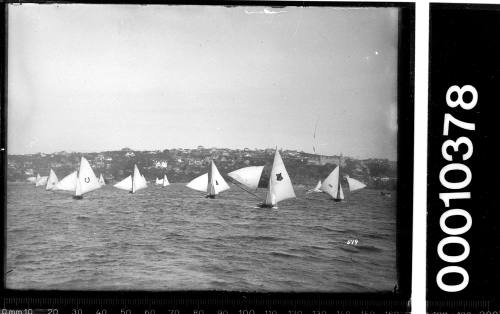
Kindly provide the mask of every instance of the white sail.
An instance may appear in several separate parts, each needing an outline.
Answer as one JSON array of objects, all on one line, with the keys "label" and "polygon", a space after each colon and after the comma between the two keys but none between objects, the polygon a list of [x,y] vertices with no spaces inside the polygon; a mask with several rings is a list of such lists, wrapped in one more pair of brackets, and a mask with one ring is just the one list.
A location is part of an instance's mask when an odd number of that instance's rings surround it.
[{"label": "white sail", "polygon": [[129,176],[119,182],[114,185],[116,188],[128,191],[132,191],[132,177],[130,174]]},{"label": "white sail", "polygon": [[160,185],[164,183],[163,182],[161,179],[156,178],[155,183],[156,185]]},{"label": "white sail", "polygon": [[349,190],[352,192],[357,190],[365,188],[366,186],[365,184],[359,181],[349,177],[350,176],[346,176],[349,186]]},{"label": "white sail", "polygon": [[207,193],[210,195],[216,195],[223,191],[224,191],[230,188],[224,179],[219,172],[213,161],[211,163],[211,167],[208,176],[208,184]]},{"label": "white sail", "polygon": [[163,187],[170,185],[170,184],[167,178],[166,174],[164,174],[163,182],[161,183],[163,183]]},{"label": "white sail", "polygon": [[281,157],[277,149],[274,158],[273,165],[270,176],[269,183],[269,189],[266,198],[265,204],[267,205],[276,206],[278,202],[287,199],[296,197],[293,188],[291,180],[286,170],[285,166]]},{"label": "white sail", "polygon": [[103,186],[105,185],[105,181],[101,172],[99,179],[99,183],[102,187]]},{"label": "white sail", "polygon": [[341,184],[340,186],[339,184],[339,195],[338,199],[343,200],[344,198],[344,194],[342,188]]},{"label": "white sail", "polygon": [[79,196],[97,189],[101,187],[99,180],[96,176],[86,158],[82,157],[81,159],[79,172],[78,173],[77,185],[75,193],[76,196]]},{"label": "white sail", "polygon": [[51,168],[49,174],[49,175],[46,186],[46,190],[51,190],[55,189],[55,188],[58,183],[58,179],[55,173]]},{"label": "white sail", "polygon": [[306,193],[317,193],[324,192],[321,189],[321,187],[322,183],[320,179],[317,184],[314,188],[307,191]]},{"label": "white sail", "polygon": [[251,166],[249,167],[245,167],[228,173],[228,176],[239,182],[252,189],[257,189],[258,185],[264,166]]},{"label": "white sail", "polygon": [[36,188],[37,187],[41,186],[45,186],[46,185],[48,180],[48,176],[39,176],[39,174],[37,174],[37,179],[35,183]]},{"label": "white sail", "polygon": [[35,184],[37,179],[36,177],[32,176],[33,177],[28,177],[26,180],[31,183]]},{"label": "white sail", "polygon": [[340,181],[339,180],[339,167],[337,166],[323,182],[321,186],[321,190],[327,193],[333,197],[331,198],[338,199],[339,199],[339,185]]},{"label": "white sail", "polygon": [[137,165],[134,165],[133,182],[132,189],[132,193],[134,193],[138,191],[147,187],[147,183],[145,177],[141,174],[140,173],[138,168]]},{"label": "white sail", "polygon": [[77,175],[77,171],[74,171],[59,181],[55,187],[54,190],[73,191],[77,190],[76,189]]},{"label": "white sail", "polygon": [[202,175],[197,177],[189,182],[186,186],[189,188],[199,191],[203,192],[207,192],[208,180],[208,173],[206,173]]}]

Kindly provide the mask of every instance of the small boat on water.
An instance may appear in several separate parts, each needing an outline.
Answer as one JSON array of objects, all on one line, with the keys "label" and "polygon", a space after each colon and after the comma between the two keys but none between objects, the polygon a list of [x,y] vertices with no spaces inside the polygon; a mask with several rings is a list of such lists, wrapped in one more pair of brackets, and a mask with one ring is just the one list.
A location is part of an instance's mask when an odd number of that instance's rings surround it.
[{"label": "small boat on water", "polygon": [[40,176],[38,173],[35,181],[35,187],[44,186],[47,184],[48,176]]},{"label": "small boat on water", "polygon": [[155,183],[155,185],[162,185],[163,183],[163,179],[160,179],[156,178]]},{"label": "small boat on water", "polygon": [[82,156],[80,164],[79,170],[71,173],[59,181],[52,190],[70,191],[75,193],[73,197],[75,199],[82,199],[84,194],[95,190],[101,188],[99,181],[92,169],[87,159]]},{"label": "small boat on water", "polygon": [[267,194],[264,202],[258,205],[259,207],[264,208],[278,208],[277,205],[280,201],[287,199],[296,197],[292,184],[291,180],[286,170],[285,166],[281,157],[278,150],[276,149],[272,168],[269,180],[269,184]]},{"label": "small boat on water", "polygon": [[382,196],[390,198],[392,196],[391,192],[381,191],[380,194]]},{"label": "small boat on water", "polygon": [[317,184],[314,188],[307,191],[306,194],[315,193],[319,193],[324,192],[321,189],[321,188],[322,183],[320,179]]},{"label": "small boat on water", "polygon": [[103,176],[101,172],[99,179],[99,181],[98,179],[100,185],[103,186],[105,185],[105,181]]},{"label": "small boat on water", "polygon": [[169,185],[170,185],[170,184],[167,178],[166,174],[165,173],[162,181],[163,188],[164,187],[165,187]]},{"label": "small boat on water", "polygon": [[325,192],[331,196],[334,201],[338,202],[344,199],[344,195],[340,182],[339,166],[337,166],[329,175],[323,182],[321,186],[321,190]]},{"label": "small boat on water", "polygon": [[49,175],[48,178],[46,185],[46,190],[54,190],[59,182],[57,177],[53,169],[50,169]]},{"label": "small boat on water", "polygon": [[31,183],[34,184],[36,183],[37,177],[33,176],[32,177],[28,177],[26,180]]},{"label": "small boat on water", "polygon": [[229,189],[230,187],[221,175],[218,170],[215,164],[212,159],[208,173],[206,173],[196,178],[189,182],[186,186],[197,191],[206,192],[206,197],[213,199],[217,195],[222,192]]},{"label": "small boat on water", "polygon": [[134,193],[138,191],[147,187],[147,182],[144,176],[140,173],[138,168],[137,165],[134,165],[134,170],[132,175],[130,175],[121,181],[115,184],[114,187],[124,190],[129,191],[129,193]]},{"label": "small boat on water", "polygon": [[[339,159],[339,164],[330,174],[323,182],[321,186],[321,190],[325,192],[331,196],[334,201],[338,202],[344,200],[344,195],[341,184],[340,165],[341,163]],[[352,192],[366,187],[365,184],[346,175],[346,177],[349,187],[350,192]]]},{"label": "small boat on water", "polygon": [[77,199],[82,199],[84,194],[95,190],[101,188],[98,179],[92,169],[88,161],[82,156],[76,182],[76,188],[74,198]]}]

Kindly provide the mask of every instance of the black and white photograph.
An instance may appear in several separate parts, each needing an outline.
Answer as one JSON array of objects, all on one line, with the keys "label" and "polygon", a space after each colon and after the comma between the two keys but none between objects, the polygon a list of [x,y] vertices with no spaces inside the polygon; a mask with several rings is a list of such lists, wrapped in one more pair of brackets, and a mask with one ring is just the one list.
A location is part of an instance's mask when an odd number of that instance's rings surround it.
[{"label": "black and white photograph", "polygon": [[413,212],[398,213],[401,141],[411,144],[414,138],[401,139],[400,107],[414,105],[402,102],[398,90],[400,78],[401,9],[395,6],[312,6],[63,4],[30,4],[8,4],[7,148],[5,230],[5,288],[19,290],[110,291],[208,291],[352,293],[397,292],[401,284],[398,263],[398,219]]}]

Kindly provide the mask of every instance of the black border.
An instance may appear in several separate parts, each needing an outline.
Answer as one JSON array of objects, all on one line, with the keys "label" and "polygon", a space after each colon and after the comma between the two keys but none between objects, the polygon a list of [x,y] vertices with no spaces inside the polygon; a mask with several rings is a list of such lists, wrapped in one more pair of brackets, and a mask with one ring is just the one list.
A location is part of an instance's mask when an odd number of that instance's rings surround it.
[{"label": "black border", "polygon": [[[191,291],[159,292],[125,291],[117,292],[103,291],[58,291],[14,290],[5,288],[5,270],[0,273],[0,281],[3,283],[0,292],[3,308],[50,307],[70,308],[75,306],[88,307],[94,309],[124,305],[141,309],[148,307],[162,308],[175,306],[185,309],[199,308],[214,309],[239,309],[252,307],[257,309],[337,309],[348,310],[361,309],[382,311],[392,309],[405,312],[410,310],[412,248],[413,185],[414,91],[415,12],[415,3],[375,2],[331,2],[289,1],[210,1],[152,1],[147,4],[250,6],[282,7],[287,6],[328,7],[399,7],[398,60],[398,86],[397,91],[398,113],[398,156],[397,219],[397,264],[399,285],[393,292],[373,293],[261,293],[210,291]],[[1,134],[2,146],[6,145],[7,99],[7,39],[8,5],[4,3],[1,27],[3,48],[2,71],[3,84],[1,111],[2,125]],[[0,224],[5,227],[6,203],[6,149],[1,156],[2,167],[0,173],[2,192],[1,200],[3,205]],[[28,3],[59,4],[77,3],[84,4],[146,4],[141,1],[124,2],[120,1],[51,1],[35,0]],[[2,248],[6,246],[4,229],[1,240]],[[0,264],[5,269],[5,255]],[[11,3],[27,3],[23,1],[7,1]]]},{"label": "black border", "polygon": [[[494,184],[490,169],[492,154],[497,152],[498,140],[498,122],[495,118],[499,115],[498,103],[500,99],[498,92],[500,77],[500,4],[431,3],[429,10],[429,50],[428,139],[427,174],[428,190],[426,202],[428,211],[427,218],[427,284],[426,288],[428,312],[441,311],[498,312],[500,305],[500,290],[498,285],[500,278],[500,235],[498,225],[500,216],[497,199],[498,191],[494,187],[486,186],[484,182]],[[452,192],[440,185],[439,178],[440,169],[446,164],[450,164],[442,158],[441,147],[445,139],[455,139],[459,136],[468,136],[473,144],[473,156],[465,162],[457,158],[456,162],[468,165],[472,173],[471,183],[465,188],[455,192],[469,191],[472,199],[458,201],[449,208],[462,208],[468,211],[472,218],[472,225],[470,230],[460,236],[470,244],[470,253],[466,260],[457,264],[445,263],[438,257],[437,248],[438,243],[447,236],[440,228],[439,223],[440,216],[446,209],[439,197],[438,192]],[[436,276],[440,268],[453,265],[464,267],[469,275],[469,283],[461,292],[444,292],[437,286]],[[470,110],[452,109],[447,106],[445,100],[446,90],[453,85],[461,86],[467,84],[474,86],[478,92],[478,105]],[[459,119],[475,123],[476,131],[470,132],[457,130],[448,137],[442,135],[443,118],[445,113],[449,113]]]}]

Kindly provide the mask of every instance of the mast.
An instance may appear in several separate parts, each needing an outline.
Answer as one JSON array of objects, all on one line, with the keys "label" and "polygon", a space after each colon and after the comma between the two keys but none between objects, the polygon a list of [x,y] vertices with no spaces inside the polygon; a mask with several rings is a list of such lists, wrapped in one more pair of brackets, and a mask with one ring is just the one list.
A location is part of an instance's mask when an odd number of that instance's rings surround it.
[{"label": "mast", "polygon": [[213,185],[213,170],[214,164],[213,159],[209,168],[208,175],[208,182],[207,193],[207,197],[211,198],[215,198],[216,192],[215,194],[215,189]]},{"label": "mast", "polygon": [[134,183],[135,169],[136,165],[134,165],[134,169],[131,177],[132,181],[132,188],[130,192],[131,193],[133,194],[135,191],[134,187]]},{"label": "mast", "polygon": [[338,184],[337,198],[340,199],[341,180],[341,168],[342,158],[342,154],[341,152],[339,159],[339,163],[338,168],[339,166]]}]

